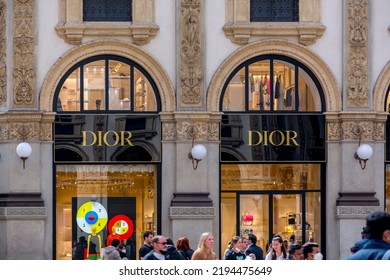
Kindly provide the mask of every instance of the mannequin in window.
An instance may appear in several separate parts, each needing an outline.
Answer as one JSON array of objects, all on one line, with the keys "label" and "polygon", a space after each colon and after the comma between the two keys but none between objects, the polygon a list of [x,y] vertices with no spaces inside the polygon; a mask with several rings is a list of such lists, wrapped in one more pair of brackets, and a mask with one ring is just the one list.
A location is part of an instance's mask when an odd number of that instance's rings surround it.
[{"label": "mannequin in window", "polygon": [[87,259],[93,260],[97,260],[100,259],[100,252],[102,244],[101,243],[101,239],[100,235],[96,232],[96,226],[92,226],[91,229],[91,233],[92,234],[88,235],[87,246]]}]

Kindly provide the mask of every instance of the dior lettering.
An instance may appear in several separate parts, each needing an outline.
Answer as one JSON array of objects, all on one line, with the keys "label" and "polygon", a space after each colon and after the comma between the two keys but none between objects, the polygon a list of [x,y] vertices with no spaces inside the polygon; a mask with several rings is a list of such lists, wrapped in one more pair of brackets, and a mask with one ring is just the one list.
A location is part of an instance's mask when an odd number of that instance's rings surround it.
[{"label": "dior lettering", "polygon": [[299,147],[297,140],[298,135],[296,131],[291,130],[281,131],[282,130],[266,131],[268,130],[263,131],[250,130],[248,133],[248,146],[256,146],[260,145],[267,146],[271,145],[274,146],[295,146]]},{"label": "dior lettering", "polygon": [[99,146],[103,146],[103,144],[107,146],[134,146],[131,141],[132,133],[128,131],[120,131],[119,133],[115,131],[108,131],[104,133],[103,131],[96,131],[98,132],[90,131],[82,131],[82,139],[83,137],[82,144],[84,146],[91,146],[95,145]]}]

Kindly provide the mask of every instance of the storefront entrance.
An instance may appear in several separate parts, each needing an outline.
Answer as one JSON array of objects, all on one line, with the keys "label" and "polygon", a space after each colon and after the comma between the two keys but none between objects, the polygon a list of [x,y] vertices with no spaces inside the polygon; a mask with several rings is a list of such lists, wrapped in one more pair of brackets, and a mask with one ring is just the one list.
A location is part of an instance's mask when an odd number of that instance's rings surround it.
[{"label": "storefront entrance", "polygon": [[280,235],[287,244],[296,243],[304,244],[309,241],[321,244],[321,231],[324,230],[321,224],[321,164],[223,164],[222,169],[221,214],[221,251],[223,252],[231,238],[236,235],[245,237],[251,233],[256,235],[258,239],[258,244],[266,252],[267,244],[274,234]]}]

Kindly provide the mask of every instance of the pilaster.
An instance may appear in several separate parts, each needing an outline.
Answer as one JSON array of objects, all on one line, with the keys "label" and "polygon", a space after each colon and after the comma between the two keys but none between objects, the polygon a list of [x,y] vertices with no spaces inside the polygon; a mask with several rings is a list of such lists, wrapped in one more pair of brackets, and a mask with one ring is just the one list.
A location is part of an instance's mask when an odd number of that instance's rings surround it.
[{"label": "pilaster", "polygon": [[13,71],[13,108],[32,108],[36,106],[35,73],[35,57],[34,53],[35,31],[35,0],[13,0]]},{"label": "pilaster", "polygon": [[369,21],[368,16],[368,8],[369,10],[368,0],[347,0],[346,2],[344,42],[345,40],[345,68],[346,66],[345,88],[346,96],[344,101],[346,110],[350,110],[355,108],[368,109],[370,105],[370,100],[368,82],[369,79],[368,74],[369,57],[368,52],[368,25]]},{"label": "pilaster", "polygon": [[202,109],[205,105],[205,96],[203,71],[203,63],[202,54],[203,50],[202,37],[202,0],[179,0],[180,12],[178,16],[179,27],[178,41],[180,53],[179,55],[178,76],[178,109]]}]

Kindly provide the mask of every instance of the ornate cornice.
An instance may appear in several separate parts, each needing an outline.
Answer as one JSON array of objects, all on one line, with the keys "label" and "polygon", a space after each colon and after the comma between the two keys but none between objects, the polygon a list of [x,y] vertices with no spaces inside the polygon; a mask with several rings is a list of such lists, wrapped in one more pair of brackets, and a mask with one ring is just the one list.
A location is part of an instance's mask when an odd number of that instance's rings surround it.
[{"label": "ornate cornice", "polygon": [[0,1],[0,27],[1,25],[0,32],[0,106],[7,101],[7,94],[6,87],[7,83],[6,68],[6,19],[5,21],[6,8],[5,3],[1,0]]},{"label": "ornate cornice", "polygon": [[225,24],[223,27],[226,37],[230,39],[233,43],[241,45],[247,44],[252,37],[271,36],[275,36],[276,34],[280,36],[297,36],[299,39],[299,43],[306,46],[311,45],[315,43],[317,39],[321,38],[326,28],[323,24],[319,23],[276,23],[269,22],[265,23],[243,23]]},{"label": "ornate cornice", "polygon": [[133,17],[132,22],[83,22],[83,4],[82,0],[59,0],[59,7],[60,13],[59,22],[55,28],[59,37],[63,38],[68,44],[81,44],[83,39],[84,38],[90,36],[98,37],[105,36],[114,36],[131,37],[134,44],[139,45],[145,45],[155,38],[159,30],[159,26],[154,22],[155,6],[155,0],[132,0],[132,13]]},{"label": "ornate cornice", "polygon": [[330,113],[326,113],[327,133],[327,141],[358,141],[361,136],[361,140],[370,141],[385,141],[385,124],[387,120],[387,113],[359,112],[347,112],[343,113],[335,114]]},{"label": "ornate cornice", "polygon": [[185,112],[181,111],[173,114],[160,114],[160,118],[162,123],[162,140],[171,142],[178,141],[188,142],[192,140],[192,133],[195,133],[195,139],[202,141],[219,141],[219,134],[221,113],[195,112]]},{"label": "ornate cornice", "polygon": [[249,41],[267,36],[288,37],[297,37],[300,44],[307,46],[315,43],[323,34],[326,28],[320,21],[321,7],[321,0],[299,0],[299,22],[250,22],[250,0],[226,0],[225,8],[226,6],[226,22],[223,29],[227,38],[228,38],[234,43],[242,45],[250,43]]},{"label": "ornate cornice", "polygon": [[347,5],[347,33],[346,31],[347,53],[346,60],[347,69],[346,73],[347,77],[347,101],[346,99],[347,108],[360,107],[368,107],[368,46],[368,0],[348,0]]},{"label": "ornate cornice", "polygon": [[26,112],[15,112],[11,113],[0,113],[0,141],[18,141],[23,140],[46,141],[52,141],[52,124],[55,118],[55,113],[44,113],[36,112],[38,113]]},{"label": "ornate cornice", "polygon": [[181,106],[202,106],[203,92],[202,50],[201,29],[201,0],[180,0],[180,26],[181,30],[180,35],[180,100]]}]

